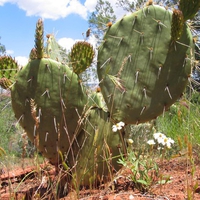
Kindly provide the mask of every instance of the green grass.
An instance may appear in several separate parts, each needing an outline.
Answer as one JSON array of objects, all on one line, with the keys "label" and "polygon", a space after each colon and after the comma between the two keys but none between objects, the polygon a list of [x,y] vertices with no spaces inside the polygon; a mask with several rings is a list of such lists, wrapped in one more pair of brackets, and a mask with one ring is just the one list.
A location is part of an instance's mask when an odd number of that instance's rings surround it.
[{"label": "green grass", "polygon": [[179,137],[183,141],[186,135],[189,138],[193,145],[199,145],[200,143],[200,97],[199,99],[200,94],[200,93],[199,93],[195,91],[189,96],[191,97],[184,97],[173,105],[171,107],[167,112],[165,112],[164,116],[159,116],[157,120],[156,121],[156,129],[160,132],[164,133],[169,137],[173,138],[174,140],[178,140]]},{"label": "green grass", "polygon": [[17,124],[17,120],[15,118],[14,113],[12,109],[11,103],[11,99],[9,96],[2,94],[1,93],[0,100],[0,147],[4,149],[7,155],[8,156],[12,157],[13,156],[21,156],[22,154],[23,141],[22,136],[23,131],[21,127]]}]

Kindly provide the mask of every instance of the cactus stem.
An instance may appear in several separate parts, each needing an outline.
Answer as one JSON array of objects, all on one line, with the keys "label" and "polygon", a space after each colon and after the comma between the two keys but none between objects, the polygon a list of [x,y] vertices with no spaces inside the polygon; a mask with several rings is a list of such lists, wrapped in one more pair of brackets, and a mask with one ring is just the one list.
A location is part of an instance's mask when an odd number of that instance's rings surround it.
[{"label": "cactus stem", "polygon": [[49,90],[47,88],[45,91],[41,96],[44,96],[46,93],[49,99],[50,97]]},{"label": "cactus stem", "polygon": [[49,133],[47,131],[45,137],[45,142],[47,142],[48,136]]},{"label": "cactus stem", "polygon": [[64,108],[66,109],[66,105],[65,104],[63,98],[61,98],[61,102]]},{"label": "cactus stem", "polygon": [[46,67],[49,71],[51,74],[51,72],[50,68],[48,64],[45,65]]},{"label": "cactus stem", "polygon": [[111,61],[111,57],[109,58],[104,62],[100,68],[101,69],[109,62]]},{"label": "cactus stem", "polygon": [[147,98],[146,88],[144,86],[143,91],[145,98]]},{"label": "cactus stem", "polygon": [[54,127],[57,134],[58,132],[56,120],[55,116],[54,119]]},{"label": "cactus stem", "polygon": [[170,98],[172,99],[172,98],[168,85],[167,85],[165,89],[165,91],[167,91]]},{"label": "cactus stem", "polygon": [[138,79],[139,73],[139,69],[136,73],[135,78],[135,82],[136,84]]},{"label": "cactus stem", "polygon": [[143,112],[144,112],[146,108],[146,106],[144,106],[141,111],[140,114],[141,116]]}]

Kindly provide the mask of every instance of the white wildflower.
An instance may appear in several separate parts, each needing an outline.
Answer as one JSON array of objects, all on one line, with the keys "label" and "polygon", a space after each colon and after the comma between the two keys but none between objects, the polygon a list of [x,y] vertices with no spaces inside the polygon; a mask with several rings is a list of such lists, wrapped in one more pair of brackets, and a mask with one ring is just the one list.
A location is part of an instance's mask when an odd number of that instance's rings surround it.
[{"label": "white wildflower", "polygon": [[154,133],[153,135],[155,140],[157,140],[158,144],[162,144],[165,145],[166,136],[162,133],[158,132],[159,133]]},{"label": "white wildflower", "polygon": [[156,144],[154,140],[152,139],[150,140],[149,141],[148,139],[147,144],[151,145],[155,145]]},{"label": "white wildflower", "polygon": [[172,144],[174,144],[174,140],[170,138],[167,138],[166,144],[167,148],[169,148],[170,149]]},{"label": "white wildflower", "polygon": [[133,144],[133,140],[129,138],[128,140],[127,138],[127,142],[130,144]]},{"label": "white wildflower", "polygon": [[117,132],[117,131],[122,129],[122,127],[126,124],[124,122],[121,122],[117,123],[117,124],[112,126],[112,130],[113,132]]}]

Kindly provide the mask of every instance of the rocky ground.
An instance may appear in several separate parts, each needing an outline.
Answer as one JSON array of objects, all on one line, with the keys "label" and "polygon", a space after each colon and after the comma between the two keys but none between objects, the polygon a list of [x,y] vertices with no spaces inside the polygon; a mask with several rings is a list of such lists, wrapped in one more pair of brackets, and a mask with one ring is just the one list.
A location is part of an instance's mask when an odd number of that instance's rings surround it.
[{"label": "rocky ground", "polygon": [[[134,188],[134,184],[129,177],[131,172],[126,169],[122,169],[117,177],[116,177],[114,182],[111,182],[96,189],[91,190],[83,189],[79,192],[79,196],[77,196],[77,192],[71,192],[60,198],[55,197],[54,192],[56,187],[56,183],[60,175],[56,175],[54,167],[47,163],[37,166],[28,166],[23,168],[19,167],[11,170],[1,169],[2,174],[1,177],[1,182],[0,199],[4,200],[17,199],[19,200],[24,199],[28,200],[35,199],[48,199],[73,200],[77,199],[86,200],[151,200],[179,200],[192,199],[196,200],[200,199],[200,166],[199,159],[194,159],[196,160],[192,165],[188,157],[180,156],[181,157],[174,158],[159,164],[160,170],[162,177],[167,177],[166,183],[153,185],[149,191],[145,193],[140,192]],[[49,180],[53,181],[51,187],[47,184]]]}]

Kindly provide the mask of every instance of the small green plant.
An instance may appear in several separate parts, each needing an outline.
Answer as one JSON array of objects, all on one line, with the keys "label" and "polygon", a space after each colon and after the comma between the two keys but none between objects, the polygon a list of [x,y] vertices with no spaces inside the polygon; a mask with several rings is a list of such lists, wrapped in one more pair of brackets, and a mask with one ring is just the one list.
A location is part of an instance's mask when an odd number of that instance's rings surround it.
[{"label": "small green plant", "polygon": [[121,155],[121,157],[118,161],[119,165],[120,164],[131,171],[130,178],[133,183],[135,188],[144,193],[145,192],[149,191],[152,185],[153,185],[157,182],[157,178],[159,173],[159,169],[154,159],[151,155],[142,154],[142,152],[136,152],[132,150],[132,139],[129,139],[128,142],[129,142],[129,146],[127,152],[127,157],[124,157],[124,155]]},{"label": "small green plant", "polygon": [[[136,152],[133,145],[134,140],[133,142],[132,138],[127,140],[128,145],[127,152],[127,157],[126,157],[122,154],[121,153],[121,157],[118,161],[118,163],[127,168],[130,169],[131,173],[130,177],[134,184],[135,188],[142,192],[146,192],[150,190],[153,185],[158,184],[164,184],[168,182],[170,180],[162,176],[157,163],[159,160],[159,155],[161,158],[161,162],[168,155],[167,152],[171,148],[174,143],[174,140],[166,136],[165,134],[161,133],[154,133],[154,136],[153,134],[154,139],[151,139],[147,141],[147,145],[148,151],[145,151],[139,148]],[[117,125],[119,126],[114,127],[114,130],[116,130],[115,128],[121,126]]]}]

